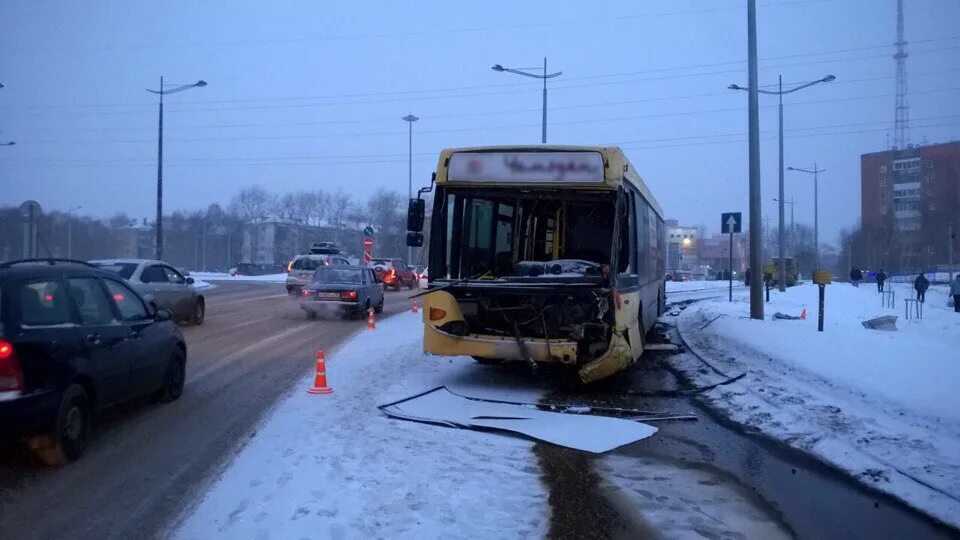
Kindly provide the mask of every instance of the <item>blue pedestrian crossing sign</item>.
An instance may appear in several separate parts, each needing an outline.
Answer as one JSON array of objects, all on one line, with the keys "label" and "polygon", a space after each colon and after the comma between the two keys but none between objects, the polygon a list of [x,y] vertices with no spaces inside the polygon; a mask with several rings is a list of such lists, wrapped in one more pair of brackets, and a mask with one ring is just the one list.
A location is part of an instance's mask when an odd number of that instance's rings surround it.
[{"label": "blue pedestrian crossing sign", "polygon": [[741,232],[742,220],[742,212],[728,212],[721,214],[721,231],[726,234],[739,233]]}]

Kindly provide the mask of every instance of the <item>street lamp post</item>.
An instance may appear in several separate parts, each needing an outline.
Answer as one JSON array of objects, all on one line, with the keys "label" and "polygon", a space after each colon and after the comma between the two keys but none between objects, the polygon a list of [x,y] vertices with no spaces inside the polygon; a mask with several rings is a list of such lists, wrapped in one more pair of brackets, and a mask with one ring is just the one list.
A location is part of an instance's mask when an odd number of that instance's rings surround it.
[{"label": "street lamp post", "polygon": [[543,83],[542,94],[542,143],[547,143],[547,88],[546,83],[547,79],[560,76],[563,72],[557,72],[550,74],[547,73],[547,59],[545,56],[541,74],[530,73],[524,70],[538,68],[520,68],[514,69],[510,68],[506,68],[499,64],[492,66],[492,70],[500,72],[508,72],[533,78],[542,79]]},{"label": "street lamp post", "polygon": [[[778,91],[772,91],[757,89],[758,93],[777,95],[779,99],[778,111],[779,116],[779,215],[778,250],[779,261],[778,268],[778,288],[780,292],[785,292],[785,260],[784,237],[785,217],[784,204],[785,190],[784,186],[783,115],[783,95],[795,92],[804,88],[823,82],[829,82],[835,80],[835,76],[831,74],[815,81],[808,82],[787,90],[783,90],[782,81],[782,75],[778,75]],[[728,88],[734,90],[749,90],[732,83]]]},{"label": "street lamp post", "polygon": [[818,227],[818,174],[825,171],[825,169],[818,169],[816,162],[815,161],[813,170],[792,167],[788,167],[787,170],[801,172],[814,175],[814,226],[815,248],[815,269],[820,270],[820,259]]},{"label": "street lamp post", "polygon": [[[401,118],[408,123],[408,200],[412,199],[412,124],[420,118],[412,114],[409,114]],[[408,246],[407,261],[408,265],[412,263],[412,247]]]},{"label": "street lamp post", "polygon": [[[784,201],[784,204],[790,205],[790,233],[788,239],[787,245],[789,246],[789,253],[791,257],[795,257],[794,246],[794,207],[797,201],[792,198],[788,201]],[[774,198],[774,201],[780,201],[780,199]]]},{"label": "street lamp post", "polygon": [[[156,228],[156,260],[162,260],[163,248],[162,219],[162,162],[163,150],[162,146],[163,138],[163,96],[169,94],[180,92],[195,87],[203,87],[208,84],[203,80],[200,80],[195,83],[183,85],[165,85],[161,75],[160,84],[160,90],[155,90],[147,89],[147,91],[156,94],[160,95],[159,108],[158,157],[157,178],[157,205]],[[166,91],[164,86],[174,86]]]}]

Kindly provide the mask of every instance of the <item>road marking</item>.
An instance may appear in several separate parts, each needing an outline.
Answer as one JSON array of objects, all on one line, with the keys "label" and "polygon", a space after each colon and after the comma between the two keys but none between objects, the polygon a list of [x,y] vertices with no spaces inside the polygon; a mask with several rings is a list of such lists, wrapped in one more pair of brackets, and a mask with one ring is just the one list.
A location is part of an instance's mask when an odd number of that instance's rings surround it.
[{"label": "road marking", "polygon": [[255,350],[272,345],[304,330],[311,330],[316,331],[316,325],[306,324],[306,325],[289,328],[272,336],[260,340],[253,344],[249,345],[211,362],[205,367],[191,376],[189,376],[189,382],[195,382],[218,369],[224,364]]},{"label": "road marking", "polygon": [[217,302],[211,302],[210,308],[213,308],[232,305],[237,304],[250,302],[254,301],[288,297],[288,294],[284,293],[284,294],[271,295],[267,296],[261,296],[239,300],[230,301],[221,303]]}]

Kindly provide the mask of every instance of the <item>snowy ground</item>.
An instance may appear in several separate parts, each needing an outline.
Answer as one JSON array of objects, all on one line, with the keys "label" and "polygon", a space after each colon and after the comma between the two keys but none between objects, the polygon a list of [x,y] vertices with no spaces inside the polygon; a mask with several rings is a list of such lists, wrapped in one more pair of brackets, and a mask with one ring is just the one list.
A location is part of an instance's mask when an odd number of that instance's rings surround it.
[{"label": "snowy ground", "polygon": [[[742,424],[834,464],[869,486],[891,494],[953,526],[960,525],[960,383],[960,315],[947,308],[945,291],[937,287],[928,291],[923,320],[903,321],[903,298],[910,298],[911,288],[896,284],[898,309],[883,309],[874,284],[865,284],[858,288],[839,282],[826,288],[825,332],[817,332],[817,286],[806,284],[791,288],[783,295],[774,291],[765,307],[766,321],[749,320],[749,305],[745,292],[736,293],[733,304],[722,300],[703,301],[688,308],[677,318],[665,317],[666,322],[675,321],[689,347],[721,373],[696,365],[677,366],[701,385],[746,372],[746,378],[703,394],[706,401]],[[897,332],[865,330],[860,321],[879,315],[899,315]],[[770,320],[775,311],[798,316],[806,306],[808,320]]]},{"label": "snowy ground", "polygon": [[226,273],[191,271],[189,275],[195,279],[206,281],[250,281],[276,283],[284,283],[287,277],[286,273],[254,276],[232,276]]},{"label": "snowy ground", "polygon": [[307,379],[280,403],[175,534],[181,538],[410,537],[441,538],[504,537],[541,537],[547,531],[549,517],[548,496],[541,482],[530,440],[394,420],[383,415],[375,406],[445,384],[467,394],[528,401],[537,399],[536,391],[507,389],[489,381],[490,373],[470,361],[423,357],[419,337],[423,326],[418,316],[408,313],[379,322],[376,331],[362,331],[338,351],[328,351],[327,372],[334,394],[317,396],[305,393],[313,378]]},{"label": "snowy ground", "polygon": [[[543,537],[548,531],[552,516],[551,497],[531,441],[503,434],[475,432],[389,419],[375,407],[443,384],[466,395],[527,402],[539,400],[542,390],[524,371],[478,365],[470,359],[424,356],[421,345],[422,323],[418,315],[405,313],[378,322],[376,331],[361,330],[339,350],[327,351],[327,375],[335,393],[324,396],[307,395],[313,376],[307,377],[280,401],[172,535],[178,538],[299,538],[307,537],[448,538]],[[775,514],[752,493],[715,470],[642,452],[643,441],[603,455],[593,462],[605,496],[634,529],[655,530],[667,538],[701,538],[704,533],[717,538],[785,538],[790,536]]]}]

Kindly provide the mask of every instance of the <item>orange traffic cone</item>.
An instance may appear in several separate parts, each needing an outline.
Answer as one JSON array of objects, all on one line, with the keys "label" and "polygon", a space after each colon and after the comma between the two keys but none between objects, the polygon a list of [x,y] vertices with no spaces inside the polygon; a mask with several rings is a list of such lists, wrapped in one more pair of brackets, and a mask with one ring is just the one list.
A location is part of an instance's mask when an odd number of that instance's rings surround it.
[{"label": "orange traffic cone", "polygon": [[807,311],[805,307],[804,307],[800,315],[800,320],[807,320],[806,311]]},{"label": "orange traffic cone", "polygon": [[368,330],[374,330],[375,328],[374,308],[369,308],[368,313],[368,327],[367,325]]},{"label": "orange traffic cone", "polygon": [[412,313],[418,313],[418,308],[416,300],[414,300],[412,306]]},{"label": "orange traffic cone", "polygon": [[324,353],[322,349],[316,353],[316,369],[315,382],[312,388],[308,389],[308,393],[313,394],[329,394],[333,392],[333,389],[327,386],[327,381],[326,377]]}]

